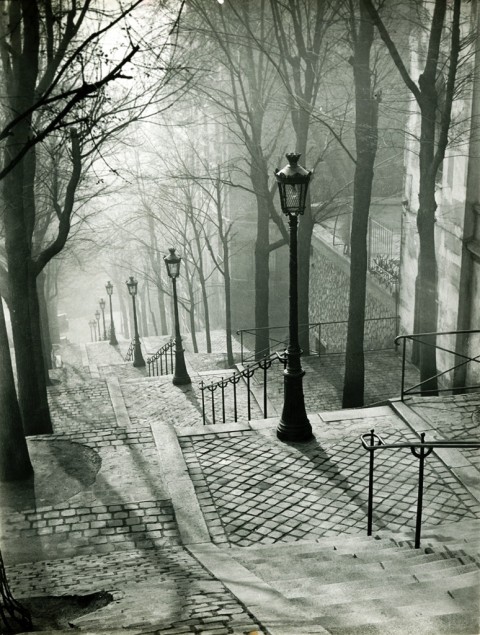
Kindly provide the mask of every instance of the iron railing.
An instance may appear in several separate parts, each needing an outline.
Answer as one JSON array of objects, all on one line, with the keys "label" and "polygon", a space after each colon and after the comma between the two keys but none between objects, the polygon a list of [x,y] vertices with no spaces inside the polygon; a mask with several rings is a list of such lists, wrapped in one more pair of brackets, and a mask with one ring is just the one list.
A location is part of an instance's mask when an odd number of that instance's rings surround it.
[{"label": "iron railing", "polygon": [[[371,264],[375,257],[381,255],[388,260],[396,258],[399,251],[399,234],[370,217],[368,221],[367,242],[367,246],[368,268],[371,269]],[[332,233],[332,242],[333,246],[344,246],[343,253],[349,257],[350,251],[351,213],[337,216],[332,227],[325,225],[323,226]],[[339,227],[339,220],[341,221]]]},{"label": "iron railing", "polygon": [[19,602],[13,597],[8,583],[1,551],[0,552],[0,633],[12,633],[22,631],[31,631],[33,627],[30,612]]},{"label": "iron railing", "polygon": [[124,357],[124,362],[128,362],[133,360],[135,343],[135,339],[133,339],[130,344],[125,356]]},{"label": "iron railing", "polygon": [[[464,385],[457,385],[455,382],[455,372],[463,368],[471,362],[480,363],[480,354],[473,357],[445,347],[438,344],[436,339],[440,336],[467,336],[473,334],[480,334],[480,329],[467,330],[435,332],[400,335],[395,338],[395,345],[403,343],[402,358],[401,391],[401,400],[403,401],[405,396],[418,394],[425,395],[432,392],[435,396],[438,392],[448,392],[453,391],[460,392],[470,389],[475,389],[480,388],[480,384]],[[432,347],[441,352],[454,355],[454,357],[462,359],[462,361],[423,380],[408,388],[405,388],[405,370],[407,347],[407,341],[422,346]],[[436,380],[440,379],[443,383],[443,387],[439,387],[434,389],[429,389],[424,386],[434,379]]]},{"label": "iron railing", "polygon": [[[344,353],[347,336],[348,320],[334,321],[317,322],[299,325],[299,334],[310,332],[311,349],[319,355]],[[365,343],[364,350],[369,351],[394,349],[394,340],[398,332],[399,318],[394,316],[389,317],[369,318],[365,319]],[[269,331],[269,348],[259,352],[264,355],[272,348],[277,347],[285,350],[288,343],[288,325],[271,327],[262,327],[247,329],[241,329],[235,332],[240,336],[241,356],[241,362],[245,363],[254,359],[256,353],[251,353],[251,348],[245,346],[246,338],[252,335],[254,339],[257,332],[264,330]],[[281,333],[276,338],[270,335],[273,330]]]},{"label": "iron railing", "polygon": [[368,433],[360,436],[362,446],[370,453],[369,468],[368,497],[367,518],[367,536],[372,535],[373,517],[373,497],[374,475],[374,453],[379,450],[396,449],[409,449],[414,456],[419,459],[419,467],[416,524],[415,533],[415,549],[420,547],[422,516],[423,508],[423,498],[424,468],[425,460],[432,452],[436,448],[455,448],[459,449],[472,448],[480,448],[480,442],[473,440],[462,441],[456,440],[434,441],[425,442],[425,433],[420,434],[420,442],[385,443],[381,437],[372,430]]},{"label": "iron railing", "polygon": [[156,376],[170,374],[174,372],[173,356],[175,343],[172,339],[166,343],[154,354],[147,359],[148,372],[148,376]]},{"label": "iron railing", "polygon": [[238,403],[237,386],[241,380],[246,383],[247,395],[247,416],[249,421],[251,417],[252,394],[255,400],[251,387],[252,379],[257,371],[262,370],[263,396],[263,418],[268,418],[268,398],[267,394],[268,380],[268,372],[274,361],[280,361],[285,367],[286,361],[286,356],[278,353],[273,353],[255,363],[227,377],[223,377],[218,381],[207,384],[202,381],[200,385],[202,396],[202,416],[203,424],[206,425],[207,421],[205,391],[210,392],[210,420],[213,425],[217,420],[216,409],[217,411],[215,395],[218,395],[221,403],[221,413],[222,423],[226,423],[226,399],[225,390],[231,386],[232,392],[233,418],[234,422],[238,422]]}]

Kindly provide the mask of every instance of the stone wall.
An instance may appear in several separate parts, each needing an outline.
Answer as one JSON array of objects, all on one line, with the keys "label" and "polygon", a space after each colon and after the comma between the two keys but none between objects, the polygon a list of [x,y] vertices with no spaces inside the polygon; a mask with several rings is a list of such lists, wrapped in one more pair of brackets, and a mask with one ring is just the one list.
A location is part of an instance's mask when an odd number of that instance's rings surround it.
[{"label": "stone wall", "polygon": [[[350,276],[350,260],[335,246],[328,244],[328,237],[324,238],[320,227],[315,233],[312,242],[310,281],[310,322],[345,322],[341,324],[322,325],[320,337],[318,331],[312,331],[312,346],[316,347],[318,338],[327,343],[327,352],[344,352],[346,337],[346,321],[348,317],[349,284]],[[380,285],[373,277],[369,275],[367,285],[366,316],[367,320],[365,330],[365,348],[370,350],[392,347],[396,331],[396,305],[394,295]]]}]

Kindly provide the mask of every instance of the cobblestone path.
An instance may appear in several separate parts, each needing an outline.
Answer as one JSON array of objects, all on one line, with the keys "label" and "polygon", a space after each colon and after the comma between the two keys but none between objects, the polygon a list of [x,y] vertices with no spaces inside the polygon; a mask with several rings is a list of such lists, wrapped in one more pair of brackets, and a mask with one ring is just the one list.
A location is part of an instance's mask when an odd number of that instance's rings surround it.
[{"label": "cobblestone path", "polygon": [[[471,394],[444,396],[440,399],[433,397],[411,397],[404,400],[412,409],[430,424],[432,428],[446,439],[474,439],[478,441],[480,437],[480,394]],[[480,471],[480,451],[476,449],[463,449],[462,454],[469,459],[473,466]]]},{"label": "cobblestone path", "polygon": [[[159,420],[174,424],[177,428],[203,424],[202,415],[202,392],[200,386],[200,377],[192,377],[192,384],[187,386],[173,386],[171,376],[152,378],[147,382],[124,382],[121,386],[124,399],[132,423],[148,426],[150,422]],[[243,383],[238,383],[237,388],[237,421],[242,422],[247,421],[247,389]],[[234,413],[233,394],[231,389],[226,395],[225,414],[226,423],[234,422]],[[221,405],[219,399],[220,389],[216,389],[214,397],[215,403],[216,422],[221,423],[223,419]],[[211,393],[207,389],[204,396],[206,405],[207,423],[212,423]],[[262,416],[261,411],[252,395],[251,400],[251,418],[258,418]],[[202,375],[205,384],[220,379],[218,374]]]},{"label": "cobblestone path", "polygon": [[74,383],[63,383],[50,387],[48,391],[49,404],[55,431],[56,433],[109,428],[116,428],[116,418],[113,410],[107,385],[105,381],[88,379],[83,381],[81,386]]},{"label": "cobblestone path", "polygon": [[[342,406],[343,383],[344,373],[344,354],[333,354],[332,355],[312,356],[302,358],[302,365],[305,371],[303,383],[306,407],[308,412],[321,412],[329,410],[339,410]],[[400,391],[401,367],[401,357],[393,351],[379,351],[365,353],[365,405],[374,404],[385,401],[398,395]],[[268,396],[279,414],[281,413],[283,402],[283,370],[281,366],[273,365],[268,377]],[[406,373],[406,382],[416,383],[418,374],[416,369],[409,363]],[[257,372],[254,379],[258,384],[263,381],[261,375]]]},{"label": "cobblestone path", "polygon": [[251,615],[224,586],[209,573],[184,549],[183,548],[159,549],[153,551],[133,550],[101,555],[67,558],[48,562],[30,563],[7,567],[7,573],[12,591],[17,598],[36,596],[74,594],[87,594],[97,591],[108,590],[114,596],[114,601],[102,609],[74,621],[75,625],[90,632],[109,628],[116,629],[129,628],[133,632],[152,633],[159,631],[164,635],[193,633],[207,635],[220,635],[228,633],[253,633],[260,635],[265,633]]},{"label": "cobblestone path", "polygon": [[[30,437],[29,448],[36,470],[35,482],[28,481],[22,484],[1,484],[2,515],[0,523],[2,544],[11,561],[54,559],[80,554],[105,553],[137,547],[145,549],[179,544],[178,532],[171,504],[158,476],[160,470],[157,453],[151,433],[147,428],[132,426],[127,429],[105,426],[96,430],[80,429],[44,437]],[[48,483],[56,483],[56,489],[52,491]],[[75,420],[71,420],[71,428],[75,428]],[[34,459],[39,454],[38,466]]]},{"label": "cobblestone path", "polygon": [[[368,455],[361,446],[357,435],[322,435],[321,428],[315,430],[316,440],[296,447],[278,443],[273,429],[259,439],[258,433],[251,431],[222,433],[219,426],[219,433],[180,437],[180,443],[210,532],[215,542],[244,546],[305,539],[311,540],[324,536],[348,533],[366,532]],[[376,459],[375,480],[374,529],[390,528],[394,530],[414,527],[417,501],[418,463],[407,449],[395,454],[386,452]],[[436,456],[426,460],[423,522],[430,525],[480,516],[480,506]],[[369,424],[392,442],[418,438],[413,434],[400,433],[392,418],[369,419]]]}]

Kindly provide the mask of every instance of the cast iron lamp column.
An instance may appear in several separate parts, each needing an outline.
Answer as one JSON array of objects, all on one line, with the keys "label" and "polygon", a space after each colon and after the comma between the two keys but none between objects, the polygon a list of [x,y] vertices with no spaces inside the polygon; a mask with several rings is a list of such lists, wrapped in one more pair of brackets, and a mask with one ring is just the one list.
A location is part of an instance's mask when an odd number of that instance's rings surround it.
[{"label": "cast iron lamp column", "polygon": [[277,436],[280,440],[290,442],[306,442],[313,438],[312,429],[306,413],[303,389],[303,377],[306,372],[302,369],[300,357],[302,352],[299,345],[298,326],[298,285],[297,262],[297,240],[298,218],[304,211],[307,191],[312,172],[306,170],[298,164],[299,154],[295,153],[286,154],[289,164],[281,170],[276,170],[275,174],[279,190],[282,212],[288,217],[289,231],[289,342],[286,352],[286,367],[284,373],[284,404],[280,422],[277,428]]},{"label": "cast iron lamp column", "polygon": [[95,322],[91,320],[89,320],[90,333],[91,337],[91,342],[94,342],[94,330]]},{"label": "cast iron lamp column", "polygon": [[106,329],[105,314],[105,301],[102,297],[99,302],[100,308],[101,308],[103,324],[103,340],[107,339]]},{"label": "cast iron lamp column", "polygon": [[168,276],[172,279],[173,289],[174,312],[175,328],[175,370],[172,382],[175,385],[183,385],[190,384],[191,380],[187,372],[184,355],[184,350],[182,346],[182,341],[180,333],[178,307],[178,302],[176,284],[176,280],[179,274],[181,258],[175,254],[175,248],[169,248],[170,253],[169,256],[163,256],[167,269]]},{"label": "cast iron lamp column", "polygon": [[100,321],[100,311],[97,309],[95,312],[95,317],[97,322],[98,332],[98,340],[99,342],[102,338],[101,339]]},{"label": "cast iron lamp column", "polygon": [[116,337],[113,316],[112,303],[113,285],[109,280],[106,286],[106,290],[109,297],[110,313],[110,342],[109,340],[110,345],[119,345]]},{"label": "cast iron lamp column", "polygon": [[138,330],[137,318],[136,309],[136,298],[138,282],[134,279],[131,275],[126,283],[130,294],[132,298],[133,307],[134,325],[134,356],[133,367],[145,367],[145,362],[142,354]]},{"label": "cast iron lamp column", "polygon": [[94,336],[94,340],[92,341],[96,342],[97,340],[97,323],[95,318],[93,318],[91,322],[92,322]]}]

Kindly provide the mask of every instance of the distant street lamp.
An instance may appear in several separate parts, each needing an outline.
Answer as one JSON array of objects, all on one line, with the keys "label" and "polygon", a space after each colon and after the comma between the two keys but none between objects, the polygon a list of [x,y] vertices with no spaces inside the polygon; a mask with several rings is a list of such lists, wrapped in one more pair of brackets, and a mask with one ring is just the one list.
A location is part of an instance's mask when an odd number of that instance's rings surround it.
[{"label": "distant street lamp", "polygon": [[113,318],[112,301],[113,289],[113,285],[109,280],[106,286],[106,290],[109,297],[110,313],[110,345],[117,345],[118,343],[115,332],[114,322]]},{"label": "distant street lamp", "polygon": [[98,332],[98,341],[102,340],[101,339],[100,322],[100,311],[97,309],[95,312],[95,317],[97,322]]},{"label": "distant street lamp", "polygon": [[191,380],[186,368],[184,354],[184,350],[182,346],[182,339],[180,334],[176,280],[179,275],[181,258],[175,254],[175,248],[169,248],[170,255],[164,257],[164,261],[166,265],[168,276],[172,279],[173,289],[174,312],[175,330],[175,369],[174,376],[172,381],[174,385],[183,385],[190,384]]},{"label": "distant street lamp", "polygon": [[95,341],[94,340],[94,333],[95,321],[89,320],[88,325],[89,323],[90,328],[91,342]]},{"label": "distant street lamp", "polygon": [[93,330],[93,340],[91,341],[97,341],[97,324],[95,319],[90,320],[90,324]]},{"label": "distant street lamp", "polygon": [[304,213],[307,191],[312,172],[306,170],[297,163],[301,154],[293,153],[286,154],[289,163],[281,170],[276,170],[275,174],[279,190],[282,211],[288,218],[290,239],[289,244],[289,342],[286,352],[287,363],[284,373],[284,403],[281,419],[277,429],[277,436],[281,441],[296,442],[304,442],[312,439],[312,428],[306,413],[303,389],[303,377],[305,373],[302,368],[300,358],[302,352],[299,345],[298,326],[298,285],[297,262],[297,239],[298,217]]},{"label": "distant street lamp", "polygon": [[135,300],[137,292],[138,282],[133,276],[130,276],[128,281],[126,283],[129,293],[132,298],[133,307],[134,325],[134,356],[133,367],[145,367],[145,362],[142,354],[138,329],[136,307],[136,300]]},{"label": "distant street lamp", "polygon": [[105,301],[102,297],[99,302],[100,308],[101,308],[103,324],[103,340],[107,339],[106,329],[105,314],[105,305],[106,305]]}]

